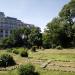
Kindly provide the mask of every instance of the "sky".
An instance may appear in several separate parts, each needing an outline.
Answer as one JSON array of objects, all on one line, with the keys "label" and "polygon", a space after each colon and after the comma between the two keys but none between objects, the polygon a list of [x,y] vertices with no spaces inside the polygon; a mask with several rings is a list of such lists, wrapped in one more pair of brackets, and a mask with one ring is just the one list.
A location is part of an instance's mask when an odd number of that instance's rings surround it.
[{"label": "sky", "polygon": [[58,14],[63,6],[71,0],[0,0],[0,11],[5,13],[6,16],[8,16],[16,18],[23,21],[24,23],[33,24],[41,28],[42,31],[44,31],[45,26],[46,28],[47,23],[51,21],[53,18],[58,16]]}]

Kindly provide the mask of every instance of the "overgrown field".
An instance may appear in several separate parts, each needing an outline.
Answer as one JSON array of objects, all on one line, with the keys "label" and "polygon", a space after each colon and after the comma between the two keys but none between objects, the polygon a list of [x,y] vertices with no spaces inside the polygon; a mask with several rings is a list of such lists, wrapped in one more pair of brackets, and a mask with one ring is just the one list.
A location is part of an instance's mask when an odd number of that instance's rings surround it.
[{"label": "overgrown field", "polygon": [[[20,54],[15,54],[11,52],[7,51],[9,49],[5,50],[1,50],[0,53],[0,54],[4,53],[8,53],[8,54],[12,55],[17,64],[18,65],[13,66],[9,67],[6,67],[3,71],[0,71],[0,75],[18,75],[17,68],[17,67],[16,66],[22,65],[28,63],[32,63],[36,68],[36,69],[40,74],[41,75],[75,75],[75,49],[64,49],[60,50],[52,49],[40,50],[40,49],[35,52],[31,52],[29,49],[28,54],[29,54],[28,58],[22,57],[21,58]],[[13,51],[14,49],[20,52],[24,49],[22,48],[14,48]],[[16,68],[14,68],[15,66]],[[1,70],[1,67],[0,69]]]}]

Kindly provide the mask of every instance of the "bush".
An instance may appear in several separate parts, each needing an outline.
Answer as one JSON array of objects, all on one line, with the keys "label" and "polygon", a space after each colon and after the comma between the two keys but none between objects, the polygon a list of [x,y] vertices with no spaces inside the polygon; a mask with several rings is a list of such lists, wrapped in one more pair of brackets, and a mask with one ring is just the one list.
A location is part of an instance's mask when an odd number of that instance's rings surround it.
[{"label": "bush", "polygon": [[28,52],[25,50],[23,50],[20,55],[23,57],[28,57]]},{"label": "bush", "polygon": [[2,43],[2,47],[5,48],[12,48],[14,44],[14,41],[12,37],[5,37],[7,38],[3,38],[1,42]]},{"label": "bush", "polygon": [[60,50],[63,49],[60,45],[55,48]]},{"label": "bush", "polygon": [[32,49],[33,52],[36,52],[36,46],[33,46]]},{"label": "bush", "polygon": [[12,66],[16,64],[14,60],[13,61],[13,57],[8,54],[2,54],[0,57],[0,67],[3,67]]},{"label": "bush", "polygon": [[19,54],[19,51],[17,50],[13,50],[13,53],[18,54]]},{"label": "bush", "polygon": [[7,52],[12,52],[13,50],[14,49],[11,48],[7,49]]},{"label": "bush", "polygon": [[18,69],[19,75],[38,75],[37,71],[36,73],[35,71],[35,67],[31,64],[27,64],[23,66],[19,66],[21,67]]}]

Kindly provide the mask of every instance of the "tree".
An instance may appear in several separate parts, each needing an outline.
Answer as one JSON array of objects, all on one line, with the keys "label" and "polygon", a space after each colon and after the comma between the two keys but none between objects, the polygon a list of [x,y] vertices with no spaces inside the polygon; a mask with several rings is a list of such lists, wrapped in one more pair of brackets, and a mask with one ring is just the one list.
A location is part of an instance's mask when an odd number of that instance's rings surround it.
[{"label": "tree", "polygon": [[46,33],[47,38],[45,39],[49,42],[46,43],[52,46],[51,47],[55,46],[53,47],[60,45],[63,47],[70,47],[74,46],[75,40],[74,42],[75,38],[75,27],[74,29],[75,21],[74,23],[75,15],[75,0],[71,0],[68,4],[64,5],[64,6],[60,12],[58,18],[54,18],[51,22],[47,24],[47,27],[44,33],[45,35]]},{"label": "tree", "polygon": [[59,18],[55,18],[52,20],[53,21],[47,24],[47,29],[46,27],[45,33],[47,37],[49,40],[48,41],[51,46],[52,47],[53,47],[59,44],[59,37],[58,39],[59,35],[59,34],[61,30],[61,26],[60,25],[61,19]]},{"label": "tree", "polygon": [[75,35],[74,28],[75,30],[74,26],[75,22],[74,23],[75,15],[75,0],[71,0],[68,4],[65,5],[59,14],[59,15],[62,19],[66,20],[67,26],[67,33],[66,31],[67,35],[68,33],[69,39],[68,41],[72,44],[70,45],[74,46],[74,41],[75,43],[74,38],[75,40],[74,33]]},{"label": "tree", "polygon": [[29,41],[32,46],[38,46],[38,47],[42,46],[42,36],[41,31],[39,27],[34,27],[34,25],[31,29],[31,32],[29,36]]},{"label": "tree", "polygon": [[[15,41],[15,45],[18,46],[23,46],[28,47],[28,36],[30,33],[30,28],[26,27],[22,28],[20,28],[16,30],[14,30],[11,36],[12,36]],[[24,36],[24,38],[21,37]]]},{"label": "tree", "polygon": [[49,49],[50,47],[51,49],[51,40],[50,42],[51,38],[50,40],[50,35],[47,34],[49,33],[44,32],[42,35],[43,48]]}]

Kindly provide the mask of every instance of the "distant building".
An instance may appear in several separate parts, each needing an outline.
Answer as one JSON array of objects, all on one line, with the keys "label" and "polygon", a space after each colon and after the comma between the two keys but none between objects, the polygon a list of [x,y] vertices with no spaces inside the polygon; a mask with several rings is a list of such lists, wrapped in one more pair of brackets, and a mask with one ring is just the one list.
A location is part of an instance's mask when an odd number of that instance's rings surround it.
[{"label": "distant building", "polygon": [[21,28],[27,26],[27,27],[32,26],[30,24],[26,24],[22,22],[22,21],[17,19],[17,18],[10,17],[6,17],[4,13],[2,12],[0,12],[0,38],[4,38],[9,36],[13,30],[14,29]]}]

